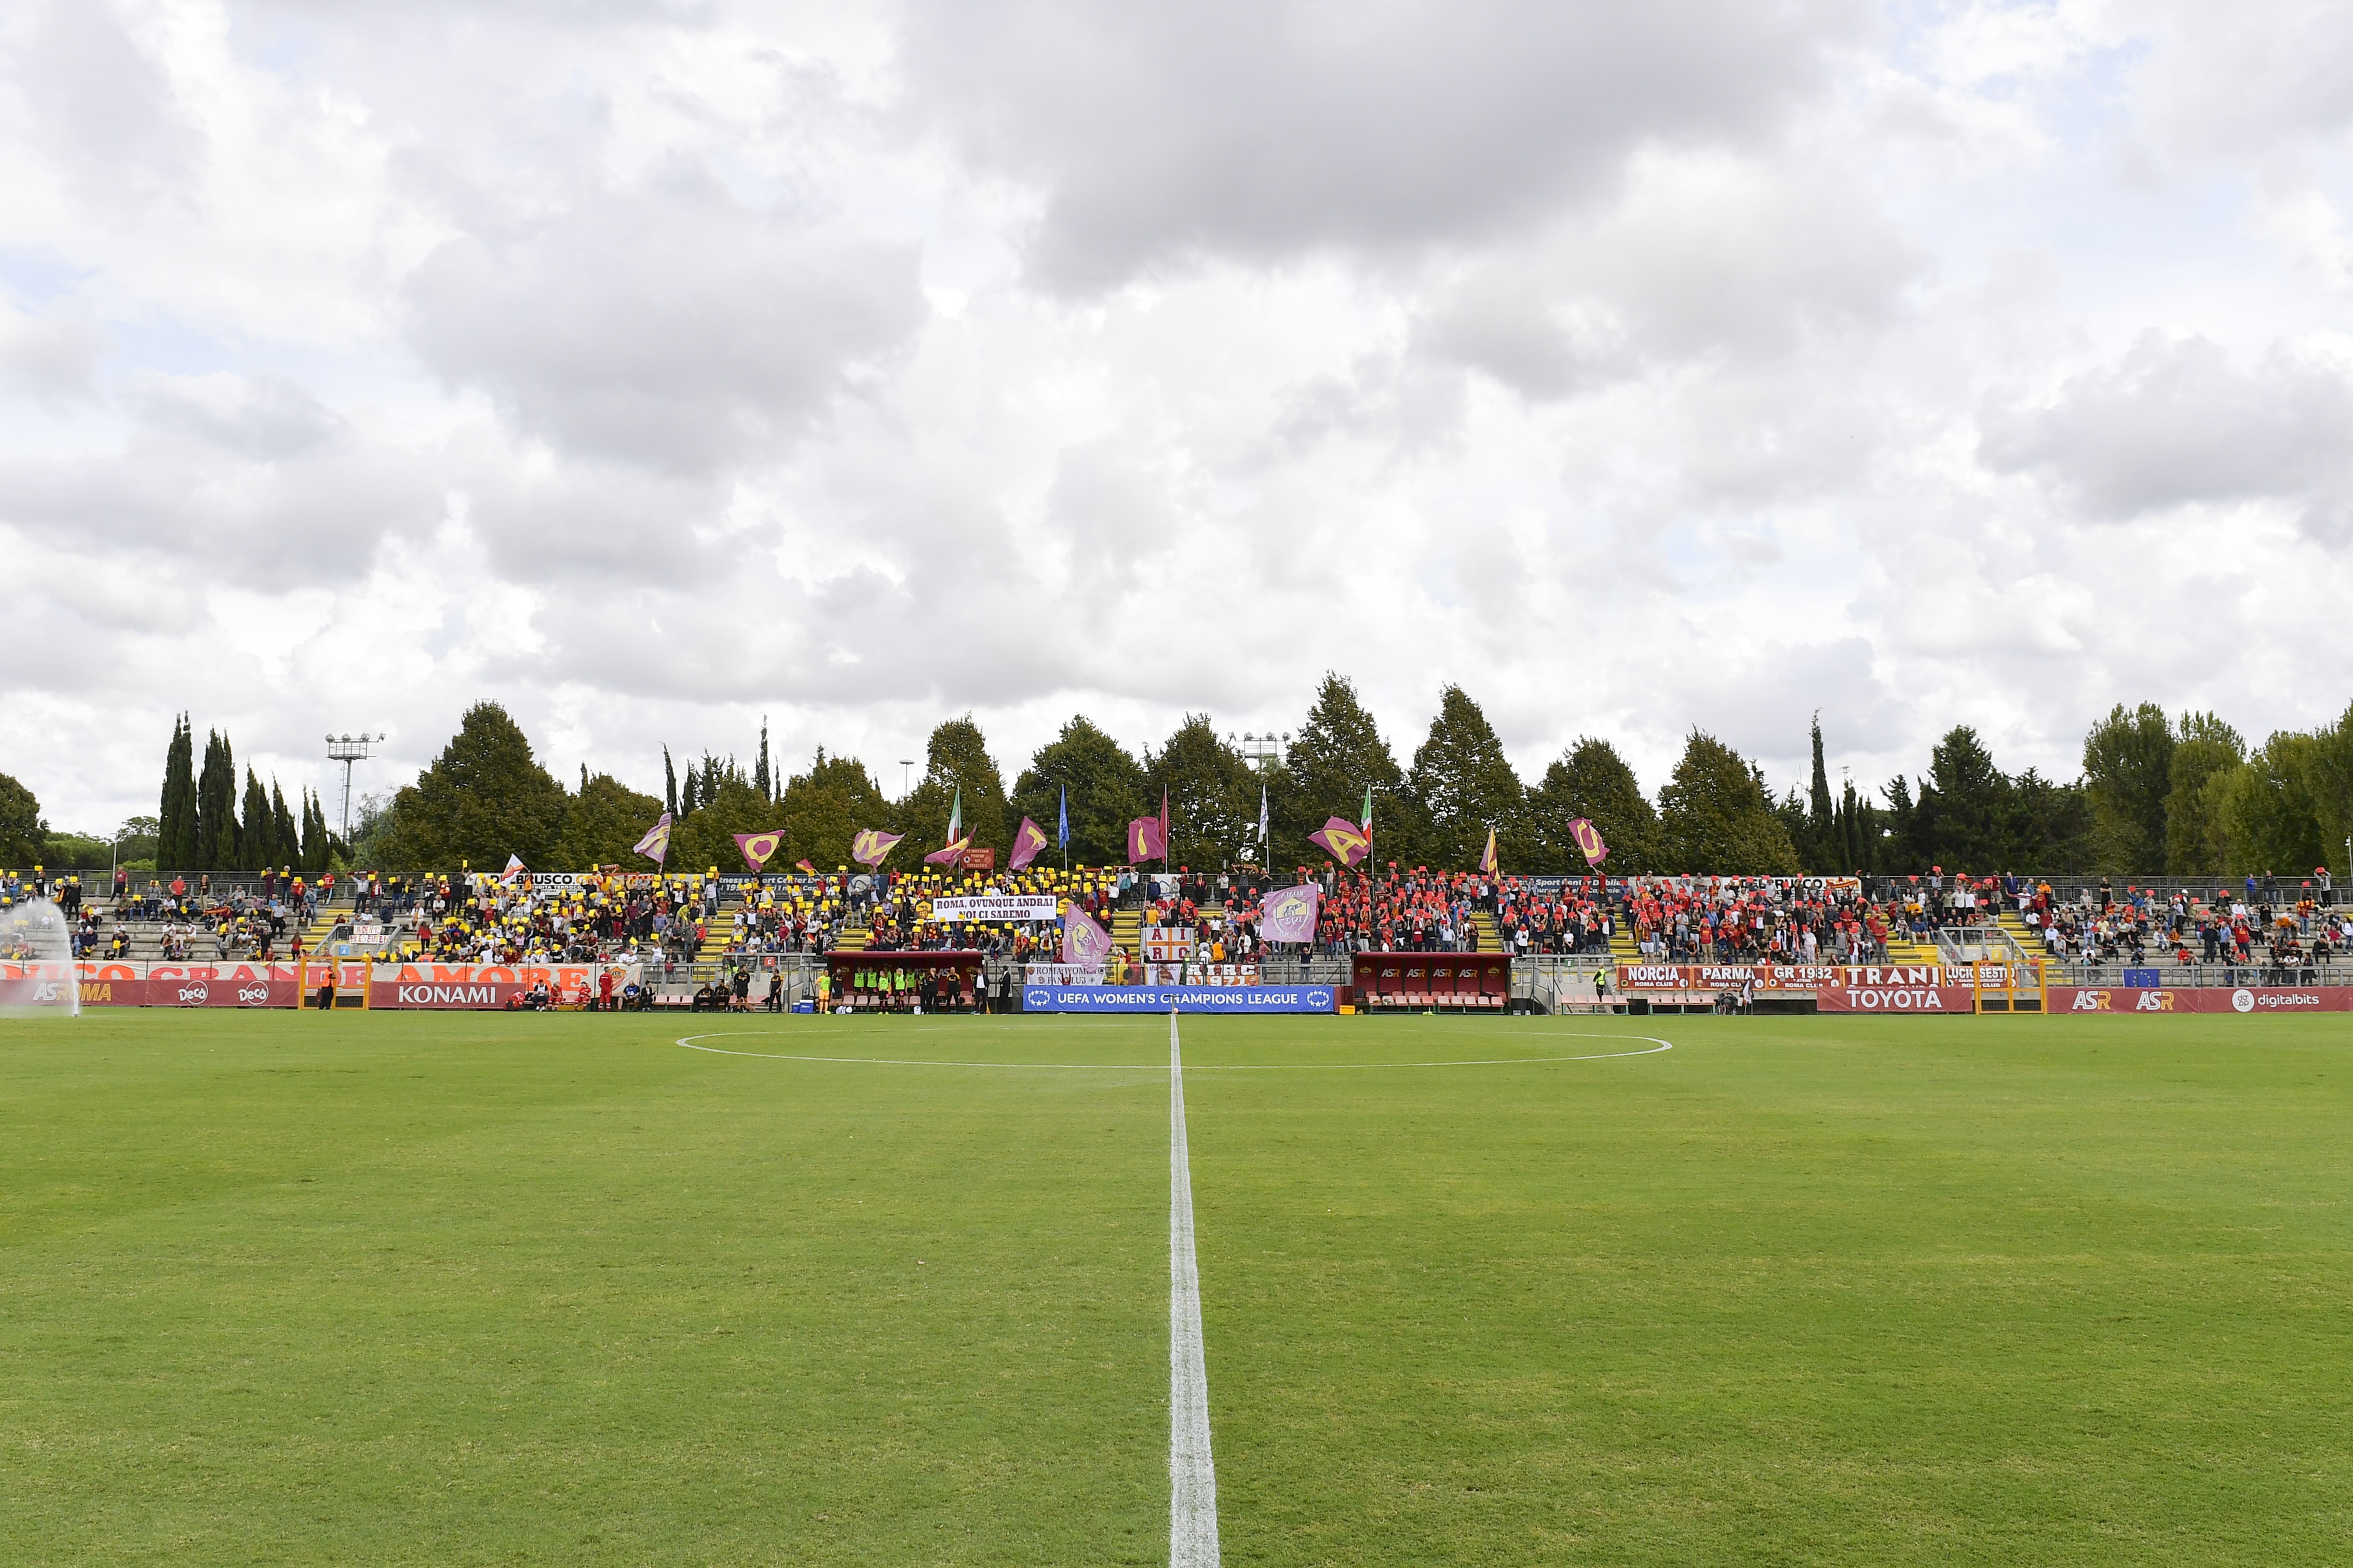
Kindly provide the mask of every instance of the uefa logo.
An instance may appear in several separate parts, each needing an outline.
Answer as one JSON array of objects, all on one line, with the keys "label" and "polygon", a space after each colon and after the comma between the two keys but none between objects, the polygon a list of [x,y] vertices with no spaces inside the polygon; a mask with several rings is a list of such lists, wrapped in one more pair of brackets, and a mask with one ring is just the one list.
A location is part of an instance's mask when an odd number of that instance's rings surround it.
[{"label": "uefa logo", "polygon": [[2242,1013],[2250,1013],[2255,1008],[2255,998],[2251,990],[2240,988],[2232,992],[2232,1004],[2235,1011]]}]

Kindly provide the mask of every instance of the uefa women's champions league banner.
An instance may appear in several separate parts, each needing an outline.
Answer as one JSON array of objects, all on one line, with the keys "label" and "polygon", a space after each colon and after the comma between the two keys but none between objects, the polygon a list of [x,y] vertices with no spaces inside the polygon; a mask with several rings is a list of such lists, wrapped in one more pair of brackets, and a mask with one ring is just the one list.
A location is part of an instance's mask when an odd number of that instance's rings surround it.
[{"label": "uefa women's champions league banner", "polygon": [[1187,1013],[1238,1015],[1328,1014],[1335,1011],[1336,994],[1332,986],[1083,986],[1031,984],[1024,986],[1022,1010],[1026,1013],[1147,1014]]}]

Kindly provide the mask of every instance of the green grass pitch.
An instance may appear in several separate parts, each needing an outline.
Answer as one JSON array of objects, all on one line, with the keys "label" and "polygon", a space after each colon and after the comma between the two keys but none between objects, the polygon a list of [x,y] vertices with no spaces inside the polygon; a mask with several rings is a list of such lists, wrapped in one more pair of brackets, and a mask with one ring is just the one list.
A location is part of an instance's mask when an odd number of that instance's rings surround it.
[{"label": "green grass pitch", "polygon": [[[126,1012],[0,1025],[0,1563],[1156,1563],[1167,1553],[1167,1107],[1166,1020],[695,1019],[744,1057],[678,1049],[685,1019]],[[1186,1020],[1187,1099],[1222,1540],[1229,1563],[2340,1563],[2353,1557],[2353,1033],[2335,1018]],[[1473,1067],[1338,1066],[1635,1050],[1646,1034],[1675,1046],[1651,1056]],[[788,1061],[790,1054],[1077,1065],[976,1068]]]}]

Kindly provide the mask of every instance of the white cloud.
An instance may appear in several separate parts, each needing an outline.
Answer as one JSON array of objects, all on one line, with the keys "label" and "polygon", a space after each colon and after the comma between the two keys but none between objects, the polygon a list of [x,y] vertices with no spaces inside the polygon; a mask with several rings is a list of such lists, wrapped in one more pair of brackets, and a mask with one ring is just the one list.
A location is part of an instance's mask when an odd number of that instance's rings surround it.
[{"label": "white cloud", "polygon": [[1382,0],[1372,5],[630,0],[351,7],[301,0],[107,0],[0,14],[0,540],[24,572],[0,757],[64,821],[149,810],[170,714],[191,706],[296,783],[324,781],[314,734],[393,729],[379,784],[428,761],[470,700],[506,700],[566,773],[582,761],[651,784],[660,748],[746,752],[765,711],[780,755],[862,754],[889,783],[939,718],[973,709],[1010,772],[1079,710],[1139,747],[1206,706],[1224,729],[1293,729],[1324,668],[1350,672],[1407,754],[1451,680],[1482,701],[1530,776],[1580,732],[1612,735],[1655,786],[1696,724],[1798,779],[1812,710],[1859,781],[1918,769],[1944,729],[1975,722],[2005,764],[2072,773],[2084,724],[2118,699],[2217,708],[2252,732],[2318,720],[2352,677],[2330,607],[2353,591],[2345,214],[2353,199],[2337,19],[2210,4],[1965,5],[1884,16],[1851,0],[1622,6]]}]

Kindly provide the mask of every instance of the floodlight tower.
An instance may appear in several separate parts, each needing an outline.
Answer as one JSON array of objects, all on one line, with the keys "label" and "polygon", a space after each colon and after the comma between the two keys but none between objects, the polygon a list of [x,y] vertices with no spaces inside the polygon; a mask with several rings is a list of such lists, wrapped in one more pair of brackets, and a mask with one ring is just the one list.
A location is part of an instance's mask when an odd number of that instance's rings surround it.
[{"label": "floodlight tower", "polygon": [[356,762],[369,759],[372,746],[388,738],[382,731],[372,735],[364,731],[358,734],[330,734],[325,737],[329,760],[342,763],[346,773],[343,797],[341,837],[344,843],[349,844],[349,813],[352,791],[352,768]]}]

